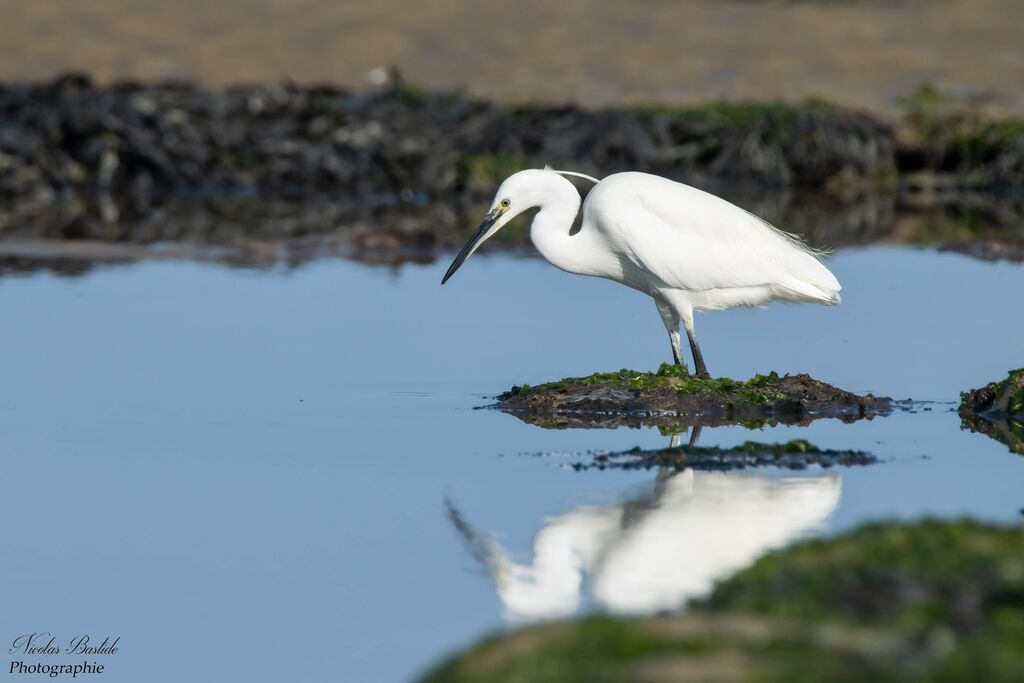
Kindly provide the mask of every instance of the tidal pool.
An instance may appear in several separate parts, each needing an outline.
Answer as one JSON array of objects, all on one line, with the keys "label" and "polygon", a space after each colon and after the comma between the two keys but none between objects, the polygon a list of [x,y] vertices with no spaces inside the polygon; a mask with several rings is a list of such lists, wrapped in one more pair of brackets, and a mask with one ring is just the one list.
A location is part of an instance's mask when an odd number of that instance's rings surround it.
[{"label": "tidal pool", "polygon": [[876,247],[841,251],[830,263],[844,286],[842,307],[781,306],[702,315],[698,326],[712,373],[747,378],[760,371],[805,372],[843,388],[920,401],[912,410],[847,425],[835,420],[749,432],[737,426],[702,430],[704,446],[805,439],[823,448],[865,450],[881,458],[879,465],[823,470],[661,474],[651,471],[574,471],[565,466],[577,453],[668,445],[658,430],[544,430],[480,406],[511,385],[627,367],[656,369],[669,347],[651,301],[614,283],[566,275],[538,260],[480,254],[443,288],[438,284],[447,262],[387,269],[327,258],[293,269],[246,270],[180,260],[98,267],[76,278],[36,272],[0,279],[0,309],[6,317],[0,359],[0,521],[0,636],[46,631],[68,639],[81,633],[120,636],[119,653],[105,657],[104,681],[402,681],[484,634],[525,620],[597,610],[634,613],[670,607],[772,548],[814,533],[833,533],[872,519],[970,515],[998,523],[1022,519],[1024,459],[992,439],[960,430],[958,392],[982,385],[1024,363],[1024,266],[908,248]]}]

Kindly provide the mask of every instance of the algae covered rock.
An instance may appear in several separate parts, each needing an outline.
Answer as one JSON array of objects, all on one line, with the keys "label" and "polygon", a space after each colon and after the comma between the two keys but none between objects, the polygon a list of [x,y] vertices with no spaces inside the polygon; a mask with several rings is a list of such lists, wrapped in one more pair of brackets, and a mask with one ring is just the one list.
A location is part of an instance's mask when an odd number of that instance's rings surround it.
[{"label": "algae covered rock", "polygon": [[546,427],[605,427],[655,425],[662,426],[743,424],[747,426],[761,426],[775,424],[807,424],[816,419],[830,417],[849,422],[862,418],[888,414],[892,407],[891,399],[851,393],[803,374],[781,376],[774,372],[742,381],[727,378],[703,379],[690,376],[684,366],[662,364],[656,373],[625,369],[610,373],[596,373],[587,377],[569,378],[536,386],[517,386],[498,397],[496,407],[530,423]]},{"label": "algae covered rock", "polygon": [[1018,682],[1024,667],[1024,530],[966,521],[912,523],[875,523],[834,539],[807,542],[771,554],[718,585],[710,597],[684,614],[622,619],[602,616],[535,626],[489,638],[462,654],[456,655],[426,676],[425,681],[468,682],[683,681],[827,681],[922,682],[957,681]]},{"label": "algae covered rock", "polygon": [[982,433],[1007,445],[1012,452],[1024,455],[1024,368],[1009,371],[1007,378],[999,382],[993,382],[981,388],[962,393],[961,398],[960,415],[963,429]]},{"label": "algae covered rock", "polygon": [[951,521],[926,520],[911,524],[874,523],[833,539],[811,540],[764,557],[744,571],[718,585],[709,598],[696,607],[712,611],[736,611],[796,619],[822,619],[908,628],[914,630],[941,628],[964,633],[999,625],[997,617],[1014,614],[1024,628],[1024,528],[1001,528],[967,520]]}]

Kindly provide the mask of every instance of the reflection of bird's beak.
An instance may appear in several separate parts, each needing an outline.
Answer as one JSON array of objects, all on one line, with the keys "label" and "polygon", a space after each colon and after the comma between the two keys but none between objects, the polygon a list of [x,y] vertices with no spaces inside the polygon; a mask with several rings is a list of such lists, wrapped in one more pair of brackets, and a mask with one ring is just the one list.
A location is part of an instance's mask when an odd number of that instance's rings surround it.
[{"label": "reflection of bird's beak", "polygon": [[444,276],[442,280],[442,285],[446,283],[451,276],[457,271],[462,264],[476,249],[484,240],[489,230],[503,213],[497,206],[487,213],[477,230],[464,246],[455,258]]}]

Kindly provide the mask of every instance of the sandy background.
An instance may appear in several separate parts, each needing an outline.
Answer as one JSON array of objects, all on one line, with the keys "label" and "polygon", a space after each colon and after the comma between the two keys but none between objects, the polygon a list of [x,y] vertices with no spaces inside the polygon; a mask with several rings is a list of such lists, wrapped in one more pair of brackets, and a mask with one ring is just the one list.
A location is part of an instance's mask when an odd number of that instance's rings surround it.
[{"label": "sandy background", "polygon": [[362,85],[372,67],[396,64],[409,81],[432,87],[458,87],[505,100],[575,101],[593,105],[632,101],[695,102],[711,97],[796,99],[816,95],[864,108],[889,109],[896,96],[927,80],[962,93],[990,97],[996,109],[1024,111],[1024,3],[1019,0],[869,0],[797,2],[778,0],[556,0],[423,0],[417,3],[393,0],[0,0],[0,79],[44,78],[71,68],[102,79],[181,77],[212,84],[277,80]]}]

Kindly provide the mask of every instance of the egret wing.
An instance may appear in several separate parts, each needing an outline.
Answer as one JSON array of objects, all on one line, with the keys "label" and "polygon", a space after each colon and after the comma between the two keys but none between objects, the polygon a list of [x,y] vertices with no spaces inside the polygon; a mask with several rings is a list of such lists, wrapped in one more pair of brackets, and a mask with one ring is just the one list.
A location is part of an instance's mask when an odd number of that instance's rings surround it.
[{"label": "egret wing", "polygon": [[587,208],[594,212],[595,225],[612,247],[633,267],[651,275],[668,287],[696,291],[738,287],[789,286],[801,293],[828,297],[840,289],[839,284],[814,253],[796,238],[780,231],[754,215],[720,198],[692,187],[656,176],[639,173],[623,173],[607,178],[595,190]]}]

